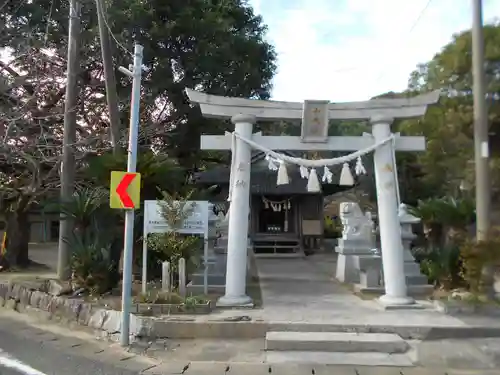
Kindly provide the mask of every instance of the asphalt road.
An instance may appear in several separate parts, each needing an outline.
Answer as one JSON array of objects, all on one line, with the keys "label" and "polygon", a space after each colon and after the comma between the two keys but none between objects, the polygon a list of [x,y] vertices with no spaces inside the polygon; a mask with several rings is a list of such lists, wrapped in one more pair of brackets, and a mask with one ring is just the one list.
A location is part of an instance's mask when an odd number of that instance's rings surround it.
[{"label": "asphalt road", "polygon": [[[104,361],[97,359],[92,359],[92,351],[97,352],[101,350],[97,346],[89,345],[85,347],[75,344],[75,340],[67,339],[55,339],[45,332],[32,327],[24,323],[8,319],[2,316],[0,320],[0,375],[87,375],[91,374],[102,375],[135,375],[149,366],[141,365],[142,369],[130,364],[131,369],[126,369],[107,362],[120,359],[112,353],[108,353],[110,358],[103,356]],[[85,351],[86,356],[80,355],[77,347],[82,347],[82,352]],[[99,353],[95,353],[96,358]]]},{"label": "asphalt road", "polygon": [[[50,329],[19,318],[22,315],[10,312],[0,309],[0,375],[164,375],[173,374],[196,375],[268,375],[271,367],[259,365],[255,367],[247,364],[232,364],[229,368],[225,363],[209,362],[190,362],[188,367],[185,360],[176,359],[165,362],[144,357],[139,351],[128,352],[109,342],[97,341],[92,334],[60,327]],[[500,375],[500,370],[455,371],[442,369],[404,368],[405,369],[364,366],[315,367],[317,371],[312,371],[310,366],[295,368],[293,366],[289,368],[273,365],[272,375],[382,375],[473,375]]]}]

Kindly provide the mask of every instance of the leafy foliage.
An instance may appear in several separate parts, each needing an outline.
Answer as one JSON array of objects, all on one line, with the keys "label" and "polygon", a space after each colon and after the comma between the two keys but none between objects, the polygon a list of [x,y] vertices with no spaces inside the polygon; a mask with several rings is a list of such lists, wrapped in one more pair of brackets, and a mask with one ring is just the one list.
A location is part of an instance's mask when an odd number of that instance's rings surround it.
[{"label": "leafy foliage", "polygon": [[109,290],[116,285],[118,278],[117,266],[118,260],[113,252],[113,246],[117,238],[117,234],[114,227],[108,223],[113,223],[111,210],[108,205],[107,191],[100,189],[81,188],[77,190],[70,201],[56,205],[68,218],[74,220],[76,224],[72,236],[63,240],[70,245],[71,253],[70,266],[74,287],[83,289],[92,294],[100,294]]},{"label": "leafy foliage", "polygon": [[[183,168],[179,166],[175,159],[170,158],[166,155],[162,154],[156,154],[149,150],[140,149],[137,161],[137,172],[141,173],[141,198],[144,200],[154,200],[162,197],[158,190],[173,192],[171,193],[182,191],[186,185],[185,172]],[[84,176],[90,183],[109,188],[111,171],[122,170],[126,170],[127,160],[127,155],[125,152],[117,153],[107,152],[100,155],[89,158],[87,166],[84,170]]]},{"label": "leafy foliage", "polygon": [[72,271],[72,279],[75,289],[83,288],[91,294],[97,295],[110,290],[113,286],[111,274],[114,272],[114,264],[111,258],[111,243],[100,238],[97,231],[87,231],[83,234],[74,234],[71,239],[65,239],[70,244],[72,251],[70,266]]},{"label": "leafy foliage", "polygon": [[342,237],[342,225],[338,217],[336,216],[325,216],[324,219],[324,236],[327,238],[337,238]]},{"label": "leafy foliage", "polygon": [[461,247],[467,232],[467,227],[475,220],[475,210],[473,202],[468,198],[458,199],[450,197],[442,197],[440,198],[430,198],[419,201],[417,207],[409,208],[409,212],[418,217],[422,220],[426,242],[423,246],[413,250],[415,258],[420,264],[422,272],[437,286],[447,289],[464,285],[463,271],[464,263],[461,254]]},{"label": "leafy foliage", "polygon": [[109,196],[108,191],[100,187],[88,188],[90,187],[83,187],[81,188],[77,188],[70,201],[53,204],[48,203],[44,209],[51,211],[60,212],[66,219],[73,220],[76,231],[84,232],[94,224],[97,216],[102,215],[110,214],[107,204],[109,201]]},{"label": "leafy foliage", "polygon": [[417,248],[413,250],[413,254],[416,260],[420,263],[420,267],[423,274],[427,276],[430,283],[442,288],[447,289],[459,286],[463,284],[463,280],[461,276],[462,272],[462,263],[460,253],[460,247],[455,244],[451,244],[441,247]]},{"label": "leafy foliage", "polygon": [[145,292],[147,293],[142,293],[135,297],[134,300],[135,303],[161,304],[181,304],[184,302],[184,298],[178,294],[173,292],[167,292],[157,288],[151,288]]},{"label": "leafy foliage", "polygon": [[183,258],[187,260],[188,269],[198,265],[198,261],[194,251],[200,249],[201,242],[200,238],[193,236],[185,236],[173,233],[172,231],[167,233],[156,233],[148,235],[148,249],[156,253],[158,263],[161,263],[165,261],[169,262],[173,271],[178,273],[178,264],[180,259]]},{"label": "leafy foliage", "polygon": [[500,228],[494,228],[489,235],[487,240],[476,242],[469,238],[465,238],[460,248],[463,267],[461,275],[467,283],[470,291],[477,294],[484,293],[486,288],[491,283],[484,271],[487,266],[492,267],[495,269],[500,265],[500,254],[498,250],[500,249]]},{"label": "leafy foliage", "polygon": [[470,199],[465,198],[461,199],[456,199],[452,197],[442,197],[438,198],[430,198],[423,200],[419,200],[417,208],[409,208],[412,214],[421,218],[424,223],[441,223],[447,226],[459,229],[465,229],[465,227],[473,222],[475,217],[475,209],[474,202]]}]

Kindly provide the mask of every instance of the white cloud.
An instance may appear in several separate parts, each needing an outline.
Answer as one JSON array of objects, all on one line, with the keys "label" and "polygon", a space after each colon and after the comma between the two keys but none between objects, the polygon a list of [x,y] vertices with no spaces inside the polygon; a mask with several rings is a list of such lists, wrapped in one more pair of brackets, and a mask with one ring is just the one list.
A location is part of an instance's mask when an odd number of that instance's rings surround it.
[{"label": "white cloud", "polygon": [[[453,34],[471,27],[471,17],[470,0],[433,0],[413,28],[428,0],[334,0],[250,0],[255,10],[262,15],[269,28],[269,40],[276,46],[279,70],[274,82],[273,99],[280,100],[328,99],[339,102],[344,101],[363,100],[388,91],[400,91],[406,88],[409,75],[419,63],[428,61],[450,41]],[[486,21],[500,17],[500,0],[484,0],[484,17]]]}]

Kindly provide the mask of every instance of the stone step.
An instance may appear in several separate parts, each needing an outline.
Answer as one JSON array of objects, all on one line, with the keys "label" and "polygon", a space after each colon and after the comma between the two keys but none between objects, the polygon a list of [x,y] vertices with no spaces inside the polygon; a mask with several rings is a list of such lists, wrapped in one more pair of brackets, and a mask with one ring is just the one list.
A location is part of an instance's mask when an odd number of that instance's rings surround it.
[{"label": "stone step", "polygon": [[[408,295],[415,297],[421,296],[428,295],[432,294],[434,287],[431,285],[425,284],[427,285],[407,285],[407,291]],[[374,286],[367,286],[359,284],[354,284],[353,287],[355,292],[362,293],[377,294],[381,295],[385,293],[385,288],[381,286],[376,287]],[[417,308],[420,306],[415,306],[413,307]]]},{"label": "stone step", "polygon": [[[396,354],[360,352],[340,353],[342,352],[325,352],[303,351],[270,351],[266,353],[266,363],[278,365],[279,364],[292,364],[303,365],[307,364],[316,365],[332,365],[347,366],[383,366],[401,368],[415,367],[413,360],[410,355],[404,354]],[[337,372],[333,371],[328,374],[337,374]],[[393,374],[401,373],[398,371]],[[344,374],[343,372],[338,374]]]},{"label": "stone step", "polygon": [[406,278],[407,285],[418,285],[416,286],[425,285],[429,285],[429,283],[427,277],[424,275],[407,275]]},{"label": "stone step", "polygon": [[408,343],[399,336],[394,334],[380,333],[331,332],[295,332],[275,331],[266,333],[266,350],[271,351],[305,351],[328,352],[341,352],[345,353],[360,352],[397,353],[405,353],[409,348]]},{"label": "stone step", "polygon": [[[202,295],[204,292],[204,285],[202,284],[191,284],[191,283],[186,286],[187,290],[190,294],[198,295]],[[224,294],[225,289],[225,285],[210,285],[209,283],[208,288],[208,293]]]},{"label": "stone step", "polygon": [[[226,275],[224,274],[209,274],[208,277],[208,284],[213,285],[225,285]],[[203,285],[204,281],[204,275],[202,274],[194,274],[191,278],[191,283],[194,284]]]}]

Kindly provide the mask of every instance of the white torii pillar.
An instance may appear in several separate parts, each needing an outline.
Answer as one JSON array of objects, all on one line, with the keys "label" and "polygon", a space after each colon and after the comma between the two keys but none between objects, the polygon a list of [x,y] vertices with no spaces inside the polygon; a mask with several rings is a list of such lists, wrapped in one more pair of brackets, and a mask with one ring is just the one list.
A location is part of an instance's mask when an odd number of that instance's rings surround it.
[{"label": "white torii pillar", "polygon": [[[374,163],[379,225],[385,290],[385,295],[380,297],[380,302],[386,306],[397,305],[409,305],[414,303],[414,299],[407,295],[407,288],[404,270],[404,255],[398,211],[399,206],[397,186],[398,180],[394,163],[394,151],[392,142],[388,142],[374,151]],[[394,119],[382,116],[374,116],[371,120],[373,138],[375,142],[380,142],[392,135],[390,126]]]},{"label": "white torii pillar", "polygon": [[[376,99],[365,102],[337,104],[317,101],[309,104],[314,115],[314,121],[323,116],[322,125],[305,129],[305,122],[311,127],[311,120],[302,103],[291,103],[253,100],[213,96],[191,90],[186,90],[191,101],[199,104],[204,115],[208,117],[231,118],[238,133],[271,150],[322,151],[358,151],[369,147],[387,138],[392,134],[390,126],[394,118],[412,118],[424,115],[428,105],[436,103],[439,98],[439,91],[411,98],[395,99]],[[398,183],[392,151],[425,151],[425,137],[406,137],[396,136],[394,143],[390,142],[378,148],[374,153],[375,175],[376,181],[385,287],[386,294],[379,299],[384,305],[409,305],[414,303],[413,299],[407,296],[406,279],[404,275],[404,258],[398,213],[396,184]],[[219,300],[219,304],[226,306],[239,306],[251,302],[245,292],[246,286],[247,241],[248,231],[247,224],[249,211],[250,147],[237,139],[236,166],[230,213],[227,271],[225,296]],[[303,118],[303,137],[283,136],[263,136],[259,134],[252,134],[252,125],[256,119],[266,121]],[[329,119],[346,120],[371,120],[373,134],[355,137],[350,136],[328,137],[326,132]],[[229,133],[221,136],[207,135],[201,137],[201,150],[230,150],[232,137]]]},{"label": "white torii pillar", "polygon": [[[251,304],[252,300],[246,293],[247,260],[248,254],[248,223],[250,200],[251,153],[251,147],[246,143],[238,138],[236,138],[236,149],[234,161],[235,165],[231,167],[234,173],[229,215],[228,240],[225,293],[216,303],[220,306],[243,306]],[[245,138],[251,138],[253,126],[256,120],[255,116],[249,115],[234,115],[231,120],[235,125],[235,132]]]}]

